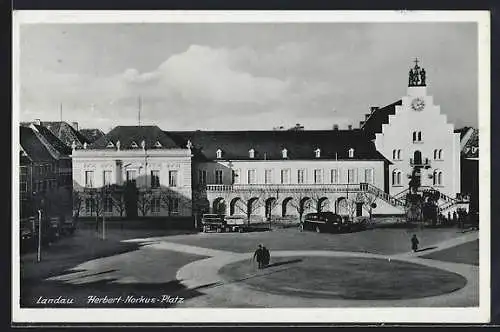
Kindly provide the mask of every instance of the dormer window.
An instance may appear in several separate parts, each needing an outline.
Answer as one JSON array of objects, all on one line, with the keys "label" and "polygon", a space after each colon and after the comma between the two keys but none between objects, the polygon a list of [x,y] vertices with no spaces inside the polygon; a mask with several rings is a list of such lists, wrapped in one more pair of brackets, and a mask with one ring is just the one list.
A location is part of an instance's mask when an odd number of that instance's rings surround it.
[{"label": "dormer window", "polygon": [[133,140],[130,146],[132,148],[138,148],[138,146],[136,142],[134,141]]},{"label": "dormer window", "polygon": [[253,159],[255,156],[255,151],[253,148],[249,150],[249,158]]},{"label": "dormer window", "polygon": [[220,149],[219,148],[216,152],[216,158],[218,159],[222,158],[222,150]]},{"label": "dormer window", "polygon": [[160,142],[158,141],[156,141],[156,143],[154,145],[155,148],[162,148],[162,146]]},{"label": "dormer window", "polygon": [[354,149],[352,148],[351,147],[348,151],[349,158],[353,158],[354,156]]},{"label": "dormer window", "polygon": [[109,141],[106,147],[109,148],[114,148],[114,145],[112,141]]},{"label": "dormer window", "polygon": [[321,150],[318,148],[313,152],[315,152],[315,156],[316,158],[320,158],[321,154]]},{"label": "dormer window", "polygon": [[282,158],[285,159],[287,158],[287,152],[288,152],[286,148],[283,148],[282,151]]}]

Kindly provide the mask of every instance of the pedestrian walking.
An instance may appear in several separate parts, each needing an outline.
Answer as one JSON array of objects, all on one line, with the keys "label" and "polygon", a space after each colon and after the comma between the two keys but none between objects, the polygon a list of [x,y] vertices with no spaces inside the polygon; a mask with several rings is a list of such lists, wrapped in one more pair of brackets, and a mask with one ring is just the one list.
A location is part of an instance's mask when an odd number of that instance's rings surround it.
[{"label": "pedestrian walking", "polygon": [[254,253],[252,261],[258,260],[257,261],[259,270],[260,269],[261,269],[263,265],[263,249],[261,244],[259,244],[258,247]]},{"label": "pedestrian walking", "polygon": [[270,253],[268,249],[264,246],[262,247],[263,257],[263,267],[267,267],[269,265],[270,259]]},{"label": "pedestrian walking", "polygon": [[413,234],[412,239],[411,237],[412,250],[415,252],[417,252],[418,248],[419,241],[416,235],[417,234]]}]

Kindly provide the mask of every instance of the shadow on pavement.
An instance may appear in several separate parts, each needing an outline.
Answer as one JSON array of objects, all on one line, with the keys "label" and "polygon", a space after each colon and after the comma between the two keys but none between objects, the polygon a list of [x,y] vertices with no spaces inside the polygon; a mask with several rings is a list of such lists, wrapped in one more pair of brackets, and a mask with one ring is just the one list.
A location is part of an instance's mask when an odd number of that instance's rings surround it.
[{"label": "shadow on pavement", "polygon": [[436,246],[431,246],[433,247],[429,247],[416,250],[416,252],[422,252],[435,249],[439,247]]},{"label": "shadow on pavement", "polygon": [[302,259],[295,259],[291,260],[278,262],[271,264],[268,265],[264,268],[267,268],[279,266],[289,264],[297,263],[303,261]]}]

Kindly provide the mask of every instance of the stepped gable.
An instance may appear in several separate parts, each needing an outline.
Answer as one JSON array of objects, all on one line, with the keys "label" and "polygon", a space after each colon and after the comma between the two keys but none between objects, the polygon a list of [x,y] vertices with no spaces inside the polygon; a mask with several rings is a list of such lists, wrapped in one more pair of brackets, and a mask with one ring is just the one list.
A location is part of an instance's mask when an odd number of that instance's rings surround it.
[{"label": "stepped gable", "polygon": [[[120,150],[127,150],[141,148],[141,143],[144,139],[146,149],[159,149],[156,145],[158,141],[161,145],[161,149],[174,149],[185,148],[185,146],[180,146],[158,127],[156,126],[117,126],[108,133],[88,146],[87,149],[104,149],[108,148],[108,143],[112,142],[115,149],[117,141],[120,141]],[[132,147],[134,141],[137,147]]]},{"label": "stepped gable", "polygon": [[54,159],[47,147],[43,144],[35,133],[32,128],[24,126],[20,126],[20,144],[23,149],[26,153],[28,158],[33,161],[51,161]]},{"label": "stepped gable", "polygon": [[364,122],[361,128],[367,135],[370,139],[374,139],[376,133],[382,133],[382,124],[389,124],[389,115],[395,115],[396,111],[396,106],[402,106],[402,99],[381,108],[378,108],[372,112],[368,118]]},{"label": "stepped gable", "polygon": [[[331,160],[336,158],[340,159],[375,160],[386,160],[376,149],[374,144],[368,139],[363,131],[359,130],[305,130],[303,131],[172,131],[166,132],[180,145],[185,146],[189,140],[192,144],[195,157],[200,160],[216,160],[216,150],[221,149],[223,153],[221,159],[248,160],[283,160],[282,151],[286,147],[288,160],[309,160],[316,159]],[[354,148],[354,158],[348,158],[348,152],[350,148]],[[315,158],[315,151],[318,147],[321,151],[320,158]],[[255,153],[254,159],[249,157],[249,149],[254,149]]]}]

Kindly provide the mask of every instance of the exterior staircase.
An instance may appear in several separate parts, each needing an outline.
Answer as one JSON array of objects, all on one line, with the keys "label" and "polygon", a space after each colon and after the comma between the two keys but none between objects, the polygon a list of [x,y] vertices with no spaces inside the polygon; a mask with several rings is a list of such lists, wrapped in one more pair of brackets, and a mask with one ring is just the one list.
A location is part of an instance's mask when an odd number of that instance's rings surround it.
[{"label": "exterior staircase", "polygon": [[376,196],[392,206],[397,208],[401,210],[405,210],[405,202],[395,197],[390,195],[384,191],[377,187],[371,184],[365,183],[360,183],[360,188],[362,191],[370,193]]}]

